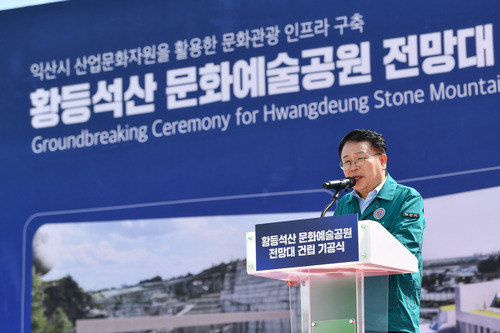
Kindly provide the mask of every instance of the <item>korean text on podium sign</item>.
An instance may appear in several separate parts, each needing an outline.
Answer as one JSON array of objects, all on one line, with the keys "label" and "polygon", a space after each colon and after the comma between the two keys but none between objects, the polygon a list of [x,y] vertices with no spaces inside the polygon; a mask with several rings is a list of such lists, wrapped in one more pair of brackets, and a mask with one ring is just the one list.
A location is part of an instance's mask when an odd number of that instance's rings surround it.
[{"label": "korean text on podium sign", "polygon": [[255,225],[256,241],[257,271],[317,265],[347,262],[359,260],[357,214],[339,216],[310,219]]}]

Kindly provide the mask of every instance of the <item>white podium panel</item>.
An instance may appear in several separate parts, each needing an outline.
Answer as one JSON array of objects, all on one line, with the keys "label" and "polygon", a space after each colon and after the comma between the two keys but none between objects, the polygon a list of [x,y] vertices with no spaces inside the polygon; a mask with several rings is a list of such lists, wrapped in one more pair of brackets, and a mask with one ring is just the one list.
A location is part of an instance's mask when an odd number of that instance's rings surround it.
[{"label": "white podium panel", "polygon": [[357,215],[347,215],[306,220],[282,222],[256,226],[256,232],[247,232],[247,272],[251,275],[287,281],[291,289],[290,295],[292,332],[307,332],[318,333],[329,332],[346,333],[365,332],[365,328],[371,331],[387,331],[388,283],[387,275],[418,272],[418,263],[416,257],[410,252],[378,222],[369,220],[357,221]]}]

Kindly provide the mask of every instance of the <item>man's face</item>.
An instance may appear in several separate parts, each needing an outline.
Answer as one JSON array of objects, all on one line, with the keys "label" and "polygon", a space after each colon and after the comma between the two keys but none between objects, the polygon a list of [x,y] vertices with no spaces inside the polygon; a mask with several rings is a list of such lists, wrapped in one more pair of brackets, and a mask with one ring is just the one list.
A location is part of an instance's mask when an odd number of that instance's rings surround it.
[{"label": "man's face", "polygon": [[376,155],[369,157],[371,155],[379,153],[371,145],[368,141],[355,142],[353,141],[347,141],[344,146],[341,153],[341,161],[345,163],[345,162],[349,161],[353,162],[361,158],[370,157],[364,160],[359,160],[365,164],[361,166],[351,163],[351,168],[348,170],[344,170],[345,177],[353,177],[356,181],[354,188],[362,198],[366,198],[367,194],[376,188],[385,178],[386,171],[387,155]]}]

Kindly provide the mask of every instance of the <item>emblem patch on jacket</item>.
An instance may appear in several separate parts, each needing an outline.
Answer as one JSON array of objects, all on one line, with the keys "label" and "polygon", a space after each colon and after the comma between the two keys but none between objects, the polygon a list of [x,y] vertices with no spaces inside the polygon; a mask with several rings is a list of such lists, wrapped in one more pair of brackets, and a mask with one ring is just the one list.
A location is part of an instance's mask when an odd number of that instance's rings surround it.
[{"label": "emblem patch on jacket", "polygon": [[385,210],[384,208],[380,208],[376,210],[373,214],[374,218],[379,219],[383,218],[385,215]]}]

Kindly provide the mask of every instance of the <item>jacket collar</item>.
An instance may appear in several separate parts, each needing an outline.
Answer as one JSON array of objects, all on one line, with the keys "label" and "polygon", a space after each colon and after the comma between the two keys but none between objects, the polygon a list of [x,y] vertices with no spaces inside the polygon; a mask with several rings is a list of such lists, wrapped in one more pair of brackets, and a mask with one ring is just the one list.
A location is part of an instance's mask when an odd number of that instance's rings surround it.
[{"label": "jacket collar", "polygon": [[394,199],[397,184],[395,180],[387,173],[387,179],[384,185],[376,197],[365,210],[361,215],[359,219],[366,219],[370,215],[378,208],[384,205],[381,201],[390,201]]},{"label": "jacket collar", "polygon": [[386,182],[380,191],[377,196],[378,199],[389,200],[393,200],[395,194],[397,182],[388,174],[390,173],[386,173],[387,178]]}]

